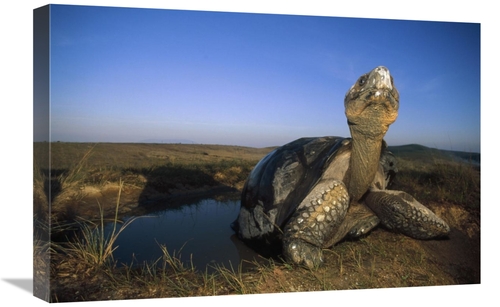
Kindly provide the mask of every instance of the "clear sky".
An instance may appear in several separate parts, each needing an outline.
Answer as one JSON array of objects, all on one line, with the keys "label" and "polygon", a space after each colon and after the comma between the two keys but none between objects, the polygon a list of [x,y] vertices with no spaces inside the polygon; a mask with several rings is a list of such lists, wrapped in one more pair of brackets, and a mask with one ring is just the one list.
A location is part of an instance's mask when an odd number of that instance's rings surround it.
[{"label": "clear sky", "polygon": [[[497,242],[499,209],[497,180],[500,169],[498,161],[498,80],[500,70],[498,34],[500,30],[500,20],[495,1],[455,1],[451,10],[450,1],[440,0],[397,1],[387,0],[327,1],[243,0],[236,1],[218,0],[84,0],[64,0],[63,3],[119,6],[152,7],[230,11],[261,12],[385,18],[466,21],[481,23],[481,145],[481,236],[484,242]],[[0,49],[2,74],[1,91],[2,105],[0,133],[5,148],[1,152],[0,167],[5,175],[0,178],[8,216],[0,225],[3,245],[15,247],[16,253],[4,253],[0,266],[2,300],[37,306],[46,303],[27,294],[32,288],[33,268],[26,264],[32,261],[31,241],[33,236],[32,207],[32,182],[33,108],[33,60],[32,47],[33,39],[32,10],[49,2],[40,0],[5,1],[0,12],[0,32],[3,44]],[[458,48],[434,49],[432,45],[443,41],[435,38],[430,46],[422,45],[428,51],[423,55],[417,54],[397,62],[400,67],[378,61],[364,65],[353,62],[354,76],[381,64],[387,65],[394,74],[402,95],[400,117],[390,130],[387,139],[392,143],[402,144],[419,142],[429,146],[443,144],[443,148],[466,149],[472,146],[457,143],[478,144],[478,65],[471,66],[462,60],[470,46],[475,49],[472,58],[478,58],[478,47],[463,35],[456,34]],[[485,297],[498,290],[499,269],[495,244],[481,244],[481,265],[486,269],[481,271],[481,285],[471,287],[416,287],[370,291],[361,295],[356,291],[325,291],[279,296],[227,296],[219,303],[238,306],[243,300],[257,306],[272,302],[277,304],[308,305],[313,300],[333,300],[341,304],[386,302],[389,295],[395,302],[416,296],[425,303],[460,306],[477,304],[478,297]],[[461,110],[459,115],[452,113],[446,118],[432,116],[429,105],[422,108],[429,120],[420,120],[420,125],[413,115],[419,104],[426,103],[426,99],[412,98],[409,84],[414,83],[423,92],[424,84],[446,72],[456,77],[440,79],[451,86],[457,79],[473,83],[474,100],[459,100],[458,108],[448,106],[447,111]],[[383,35],[368,28],[357,28],[337,31],[353,31],[357,39],[385,39],[383,45],[388,45],[393,49],[408,46],[404,52],[410,52],[411,32],[392,42],[389,35]],[[343,95],[354,80],[346,80],[343,89],[340,84],[327,105],[330,114],[338,114]],[[420,132],[421,128],[444,124],[443,119],[456,122],[439,139]],[[346,134],[345,124],[332,122],[327,131],[320,133],[333,135]],[[136,306],[137,300],[115,302],[94,302],[91,306]],[[458,68],[451,71],[436,70],[428,63],[429,59]],[[443,96],[465,90],[462,83],[434,93]],[[350,57],[362,61],[368,61],[366,57],[353,55],[359,51],[343,49],[345,61]],[[164,306],[166,300],[141,300],[141,306]],[[345,62],[329,59],[326,67],[345,67]],[[432,101],[442,103],[456,103],[460,95],[455,94],[452,98]],[[199,300],[189,298],[184,305],[199,306]],[[331,46],[342,49],[346,44],[329,41]],[[420,137],[435,140],[428,143],[415,138]],[[429,41],[436,30],[425,33]],[[314,119],[306,124],[313,126],[319,123]],[[339,82],[333,73],[329,81]],[[327,50],[333,55],[340,56],[335,50]],[[471,106],[473,111],[466,111],[464,106]],[[400,133],[405,134],[403,138],[395,139]],[[298,90],[289,85],[287,91]],[[454,59],[458,51],[462,56]],[[76,50],[67,50],[68,55]],[[469,70],[474,78],[469,79]],[[321,117],[324,111],[316,114]]]},{"label": "clear sky", "polygon": [[389,67],[401,96],[399,117],[389,130],[386,139],[390,145],[417,143],[425,146],[464,151],[480,152],[480,24],[472,23],[413,21],[243,13],[226,13],[174,10],[71,6],[54,5],[51,11],[51,141],[105,142],[190,141],[197,143],[238,145],[259,147],[281,145],[300,137],[332,135],[349,136],[343,105],[344,94],[360,75],[379,65]]}]

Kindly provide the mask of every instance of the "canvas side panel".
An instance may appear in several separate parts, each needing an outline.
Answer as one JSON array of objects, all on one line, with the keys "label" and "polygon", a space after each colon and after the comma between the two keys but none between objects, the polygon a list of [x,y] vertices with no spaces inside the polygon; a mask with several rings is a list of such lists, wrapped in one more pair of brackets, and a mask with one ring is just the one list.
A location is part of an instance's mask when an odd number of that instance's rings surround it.
[{"label": "canvas side panel", "polygon": [[33,236],[33,295],[45,301],[50,301],[50,256],[49,252],[50,242],[50,216],[49,212],[50,196],[50,186],[49,182],[50,174],[50,119],[49,115],[50,109],[49,105],[50,65],[50,5],[33,10],[33,118]]}]

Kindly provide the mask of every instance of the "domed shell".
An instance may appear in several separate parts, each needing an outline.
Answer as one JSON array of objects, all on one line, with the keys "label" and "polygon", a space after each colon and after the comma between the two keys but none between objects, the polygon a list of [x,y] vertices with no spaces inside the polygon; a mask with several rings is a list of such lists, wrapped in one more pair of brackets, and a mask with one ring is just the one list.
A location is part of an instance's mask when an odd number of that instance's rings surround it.
[{"label": "domed shell", "polygon": [[342,137],[321,137],[319,138],[301,138],[276,149],[263,158],[254,168],[250,174],[243,190],[241,202],[242,206],[252,210],[257,204],[262,206],[265,212],[274,211],[273,215],[276,219],[272,223],[281,227],[295,210],[302,199],[306,196],[322,175],[327,161],[332,158],[342,145]]}]

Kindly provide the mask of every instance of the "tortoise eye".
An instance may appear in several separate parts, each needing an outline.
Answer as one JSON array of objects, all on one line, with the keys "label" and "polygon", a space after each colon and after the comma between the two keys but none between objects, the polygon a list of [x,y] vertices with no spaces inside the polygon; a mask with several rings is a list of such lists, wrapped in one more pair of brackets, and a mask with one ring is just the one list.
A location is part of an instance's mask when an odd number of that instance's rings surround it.
[{"label": "tortoise eye", "polygon": [[362,86],[366,83],[366,77],[364,76],[360,78],[358,82],[359,85]]}]

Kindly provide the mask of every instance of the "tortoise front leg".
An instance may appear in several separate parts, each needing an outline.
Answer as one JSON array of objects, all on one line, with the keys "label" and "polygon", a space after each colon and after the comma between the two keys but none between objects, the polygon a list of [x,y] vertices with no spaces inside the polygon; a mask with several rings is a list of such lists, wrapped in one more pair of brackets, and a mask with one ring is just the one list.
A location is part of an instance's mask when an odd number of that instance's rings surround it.
[{"label": "tortoise front leg", "polygon": [[322,255],[322,250],[325,246],[345,217],[349,204],[349,196],[343,181],[322,181],[317,184],[309,194],[304,199],[298,207],[296,211],[287,224],[284,230],[283,243],[283,254],[287,260],[299,264],[303,264],[310,268],[316,267],[323,262]]},{"label": "tortoise front leg", "polygon": [[448,224],[436,215],[429,209],[420,203],[410,195],[402,191],[384,190],[372,190],[366,195],[365,203],[380,219],[382,224],[386,227],[390,229],[416,239],[429,239],[444,236],[448,234],[450,230]]}]

